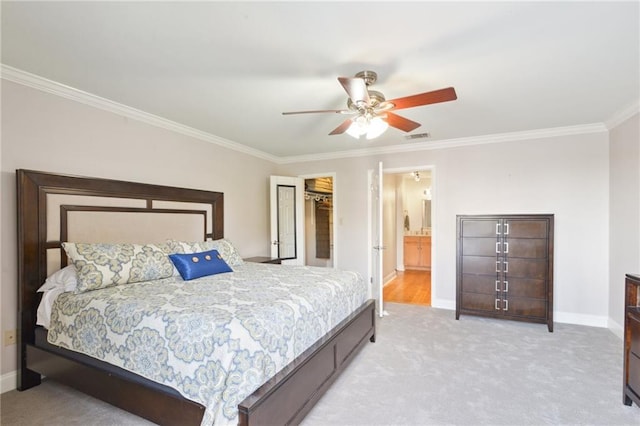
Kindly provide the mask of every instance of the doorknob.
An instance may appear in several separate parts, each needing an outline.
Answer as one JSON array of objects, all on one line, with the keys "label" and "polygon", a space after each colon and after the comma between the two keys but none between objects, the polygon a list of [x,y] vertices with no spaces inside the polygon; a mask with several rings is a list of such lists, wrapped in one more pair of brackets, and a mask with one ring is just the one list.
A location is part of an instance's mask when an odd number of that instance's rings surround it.
[{"label": "doorknob", "polygon": [[272,245],[277,245],[275,246],[280,245],[280,242],[278,241],[274,241],[273,240]]}]

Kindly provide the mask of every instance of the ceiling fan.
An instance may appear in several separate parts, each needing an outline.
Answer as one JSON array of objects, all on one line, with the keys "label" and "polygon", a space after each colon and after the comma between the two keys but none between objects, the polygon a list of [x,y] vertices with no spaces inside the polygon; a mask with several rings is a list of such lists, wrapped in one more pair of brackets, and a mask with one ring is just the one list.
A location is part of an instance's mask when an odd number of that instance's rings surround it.
[{"label": "ceiling fan", "polygon": [[369,90],[369,86],[377,81],[377,74],[372,71],[360,71],[353,77],[338,77],[338,80],[348,94],[347,109],[335,110],[318,110],[283,112],[283,115],[318,113],[333,113],[354,115],[354,118],[348,118],[328,135],[347,133],[357,138],[365,134],[368,140],[381,135],[389,125],[405,132],[409,132],[419,127],[421,124],[398,115],[390,111],[456,100],[457,96],[453,87],[433,91],[390,100],[386,100],[381,92]]}]

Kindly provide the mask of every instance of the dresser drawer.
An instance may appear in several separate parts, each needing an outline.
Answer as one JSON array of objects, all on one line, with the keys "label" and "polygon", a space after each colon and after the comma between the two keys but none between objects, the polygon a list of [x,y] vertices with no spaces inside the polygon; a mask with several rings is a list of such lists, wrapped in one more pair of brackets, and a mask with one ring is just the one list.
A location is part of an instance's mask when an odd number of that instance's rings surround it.
[{"label": "dresser drawer", "polygon": [[484,275],[462,274],[461,280],[464,293],[480,293],[495,296],[496,292],[496,285],[500,289],[501,283],[496,284],[496,275]]},{"label": "dresser drawer", "polygon": [[634,354],[630,354],[629,357],[628,383],[628,386],[631,387],[636,394],[640,394],[640,358]]},{"label": "dresser drawer", "polygon": [[541,280],[545,280],[547,276],[548,264],[546,260],[542,259],[507,258],[508,263],[507,272],[508,277],[520,277],[537,279]]},{"label": "dresser drawer", "polygon": [[630,351],[639,357],[640,357],[640,322],[639,322],[632,318],[629,318],[628,324],[630,328],[631,334],[631,340]]},{"label": "dresser drawer", "polygon": [[547,238],[549,227],[549,221],[545,219],[508,219],[504,221],[508,226],[509,230],[507,236],[511,238]]},{"label": "dresser drawer", "polygon": [[508,309],[506,313],[508,315],[522,317],[546,318],[547,314],[547,304],[546,300],[542,299],[518,298],[512,297],[508,297]]},{"label": "dresser drawer", "polygon": [[534,258],[543,259],[547,257],[548,242],[546,239],[534,238],[521,238],[517,239],[509,237],[506,242],[508,245],[508,251],[507,256],[517,258],[519,257],[524,258]]},{"label": "dresser drawer", "polygon": [[493,295],[474,293],[464,293],[463,291],[461,299],[462,298],[461,309],[481,311],[502,312],[495,309],[496,305],[496,301],[495,292]]},{"label": "dresser drawer", "polygon": [[547,297],[546,280],[524,278],[508,277],[507,281],[508,283],[508,290],[507,292],[509,297],[524,297],[531,298],[546,299]]},{"label": "dresser drawer", "polygon": [[462,256],[486,256],[495,258],[498,254],[498,250],[502,250],[501,243],[498,243],[495,237],[491,238],[485,238],[467,237],[462,239]]},{"label": "dresser drawer", "polygon": [[497,267],[500,266],[503,269],[502,262],[497,266],[497,262],[495,257],[471,256],[462,256],[462,274],[468,274],[495,275],[497,271]]},{"label": "dresser drawer", "polygon": [[479,219],[475,220],[471,219],[467,219],[461,222],[460,231],[460,235],[466,237],[496,237],[498,234],[498,226],[499,221],[496,219]]}]

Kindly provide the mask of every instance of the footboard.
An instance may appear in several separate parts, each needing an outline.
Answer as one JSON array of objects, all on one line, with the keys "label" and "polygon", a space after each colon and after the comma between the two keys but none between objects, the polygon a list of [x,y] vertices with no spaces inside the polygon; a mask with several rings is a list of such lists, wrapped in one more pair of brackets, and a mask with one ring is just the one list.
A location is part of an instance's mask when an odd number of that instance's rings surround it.
[{"label": "footboard", "polygon": [[321,397],[367,341],[375,341],[375,305],[373,300],[369,300],[328,334],[239,404],[239,425],[248,425],[277,424],[282,425],[299,423]]}]

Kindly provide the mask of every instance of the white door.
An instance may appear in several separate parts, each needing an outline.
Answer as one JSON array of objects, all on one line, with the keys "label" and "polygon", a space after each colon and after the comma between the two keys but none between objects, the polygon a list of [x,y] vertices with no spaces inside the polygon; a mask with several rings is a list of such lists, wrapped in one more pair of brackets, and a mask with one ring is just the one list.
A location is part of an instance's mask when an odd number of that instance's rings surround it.
[{"label": "white door", "polygon": [[379,161],[377,170],[370,170],[369,173],[369,226],[369,249],[370,278],[372,297],[376,299],[376,309],[380,317],[386,314],[384,310],[383,301],[383,255],[382,250],[384,249],[383,242],[383,207],[382,203],[383,199],[383,163]]},{"label": "white door", "polygon": [[270,176],[270,206],[271,238],[271,257],[282,259],[282,264],[299,265],[304,265],[305,256],[304,235],[304,179],[295,177]]}]

